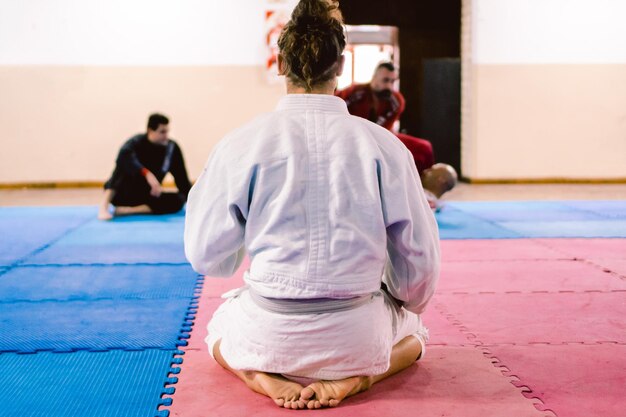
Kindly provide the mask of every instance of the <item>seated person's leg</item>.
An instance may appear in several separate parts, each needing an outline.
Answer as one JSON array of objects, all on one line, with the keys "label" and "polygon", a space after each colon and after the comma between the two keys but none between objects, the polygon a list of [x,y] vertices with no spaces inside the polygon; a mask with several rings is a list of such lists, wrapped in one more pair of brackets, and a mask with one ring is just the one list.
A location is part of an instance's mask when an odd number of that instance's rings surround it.
[{"label": "seated person's leg", "polygon": [[152,212],[151,207],[146,204],[143,204],[135,206],[117,206],[114,212],[115,216],[133,215],[144,214],[151,214]]},{"label": "seated person's leg", "polygon": [[231,313],[236,310],[230,308],[229,303],[235,304],[235,299],[229,299],[217,310],[208,326],[208,336],[206,340],[209,347],[209,351],[219,364],[242,380],[252,390],[272,398],[276,404],[283,407],[296,409],[306,407],[310,408],[335,407],[345,398],[368,389],[372,385],[410,366],[422,356],[424,343],[427,338],[427,329],[423,327],[420,317],[402,308],[389,296],[384,294],[384,307],[381,311],[385,316],[382,321],[389,323],[390,327],[386,333],[393,336],[389,368],[382,374],[370,376],[357,375],[339,380],[321,380],[311,383],[305,388],[279,374],[256,371],[243,371],[232,368],[223,357],[220,346],[223,336],[233,323]]},{"label": "seated person's leg", "polygon": [[154,197],[150,196],[146,204],[148,205],[150,209],[153,214],[170,214],[178,212],[183,208],[185,202],[179,193],[168,193],[164,192],[158,197]]},{"label": "seated person's leg", "polygon": [[356,394],[367,390],[374,384],[411,366],[420,356],[422,352],[422,345],[417,337],[407,336],[394,346],[391,353],[390,364],[388,371],[382,374],[373,376],[357,376],[340,380],[325,380],[314,382],[303,389],[300,400],[306,403],[307,408],[312,409],[326,407],[337,407],[343,399]]},{"label": "seated person's leg", "polygon": [[432,144],[427,140],[408,135],[407,134],[397,133],[397,137],[401,140],[411,153],[415,162],[418,171],[420,175],[434,164],[434,154]]},{"label": "seated person's leg", "polygon": [[151,208],[147,205],[150,188],[142,177],[138,176],[134,177],[129,177],[125,176],[116,179],[116,181],[107,183],[106,187],[108,187],[105,193],[105,201],[101,207],[101,211],[109,203],[115,206],[114,215],[147,214],[151,212]]},{"label": "seated person's leg", "polygon": [[109,210],[109,205],[110,205],[114,195],[114,189],[105,189],[103,199],[101,204],[99,208],[98,217],[99,220],[111,220],[113,217]]},{"label": "seated person's leg", "polygon": [[390,295],[385,292],[385,304],[389,313],[395,335],[393,348],[391,352],[390,365],[387,371],[382,374],[371,376],[357,376],[333,381],[325,380],[314,382],[303,389],[301,399],[306,402],[307,408],[335,407],[345,398],[367,390],[374,384],[407,368],[414,364],[416,360],[421,359],[425,351],[425,343],[428,338],[428,330],[423,326],[420,316],[410,312],[399,306]]},{"label": "seated person's leg", "polygon": [[139,214],[149,214],[152,212],[151,208],[147,205],[148,197],[146,193],[142,190],[121,188],[113,191],[113,197],[110,203],[115,206],[114,215],[117,216]]},{"label": "seated person's leg", "polygon": [[232,373],[242,380],[249,388],[258,393],[268,396],[280,407],[295,409],[300,409],[305,408],[305,401],[300,400],[301,392],[303,388],[301,385],[287,379],[281,375],[255,371],[244,371],[232,369],[222,356],[219,347],[222,340],[218,340],[213,346],[213,356],[218,363],[224,368]]}]

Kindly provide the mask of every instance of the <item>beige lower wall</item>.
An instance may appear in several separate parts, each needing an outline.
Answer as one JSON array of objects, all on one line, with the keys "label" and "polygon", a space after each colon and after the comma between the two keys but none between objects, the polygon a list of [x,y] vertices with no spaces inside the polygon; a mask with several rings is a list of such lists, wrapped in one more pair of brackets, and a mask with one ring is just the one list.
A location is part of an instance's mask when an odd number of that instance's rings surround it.
[{"label": "beige lower wall", "polygon": [[[103,182],[111,172],[119,145],[132,134],[145,130],[146,117],[150,112],[159,111],[171,116],[172,135],[180,143],[187,160],[190,177],[197,177],[212,147],[224,134],[260,113],[272,110],[284,91],[283,85],[268,85],[262,67],[0,67],[0,121],[2,150],[0,154],[0,184],[74,182]],[[464,103],[463,154],[463,172],[467,178],[478,180],[563,178],[568,179],[626,179],[626,65],[472,65],[466,73],[471,98]]]},{"label": "beige lower wall", "polygon": [[0,123],[2,150],[0,154],[0,184],[24,183],[79,182],[105,181],[111,173],[119,146],[131,135],[144,131],[148,114],[155,111],[163,112],[171,118],[171,134],[180,144],[187,161],[190,177],[198,177],[212,147],[224,134],[262,112],[271,111],[284,92],[283,85],[269,85],[265,80],[263,67],[67,67],[0,67]]},{"label": "beige lower wall", "polygon": [[465,176],[474,180],[559,178],[566,179],[626,179],[626,65],[472,65],[469,75],[471,88],[466,89],[472,96],[468,104],[470,116],[468,129],[464,129],[463,171]]}]

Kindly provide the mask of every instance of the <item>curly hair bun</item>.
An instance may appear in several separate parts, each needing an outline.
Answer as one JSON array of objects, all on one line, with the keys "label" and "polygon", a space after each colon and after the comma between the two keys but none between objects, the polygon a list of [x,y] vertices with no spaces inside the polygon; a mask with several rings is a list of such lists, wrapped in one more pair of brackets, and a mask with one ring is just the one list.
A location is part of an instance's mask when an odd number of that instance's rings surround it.
[{"label": "curly hair bun", "polygon": [[346,43],[342,25],[343,20],[336,0],[301,0],[295,8],[289,21],[283,29],[278,41],[278,45],[285,64],[285,74],[293,83],[304,87],[307,92],[311,91],[315,85],[332,79],[334,75],[335,64],[339,61]]}]

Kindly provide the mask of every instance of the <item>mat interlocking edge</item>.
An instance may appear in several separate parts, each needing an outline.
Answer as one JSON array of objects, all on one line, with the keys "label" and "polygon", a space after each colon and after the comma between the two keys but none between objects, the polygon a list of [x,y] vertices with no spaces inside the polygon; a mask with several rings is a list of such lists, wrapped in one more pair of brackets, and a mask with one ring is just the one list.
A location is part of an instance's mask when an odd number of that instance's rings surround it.
[{"label": "mat interlocking edge", "polygon": [[[623,351],[620,336],[624,334],[624,306],[626,282],[616,274],[590,262],[586,258],[613,260],[623,258],[626,239],[589,239],[589,251],[584,243],[587,239],[522,239],[518,240],[488,240],[442,241],[442,251],[445,261],[439,290],[423,319],[431,329],[431,342],[427,357],[418,367],[389,381],[390,389],[385,388],[386,381],[367,393],[350,398],[336,410],[325,410],[327,414],[403,416],[410,412],[427,411],[427,415],[489,416],[536,415],[579,416],[598,415],[618,417],[626,405],[614,384],[623,384],[624,356],[609,358],[610,354]],[[200,417],[210,407],[202,398],[211,397],[211,416],[244,415],[276,416],[291,412],[278,409],[266,398],[250,392],[242,383],[220,368],[210,359],[203,340],[212,311],[222,302],[218,294],[243,283],[239,272],[234,279],[207,278],[200,301],[196,325],[187,347],[176,392],[172,397],[171,416]],[[512,387],[515,400],[510,404],[498,404],[498,395],[482,397],[484,393],[501,392],[494,388],[504,381]],[[495,370],[493,386],[472,380],[462,387],[454,385],[468,375],[477,375],[487,369]],[[572,354],[567,359],[544,365],[547,372],[539,372],[531,378],[525,377],[550,359],[550,351]],[[423,388],[421,378],[425,378],[436,391],[417,397],[401,384]],[[485,304],[471,303],[478,313],[470,314],[461,308],[468,299],[487,300]],[[593,390],[581,383],[567,383],[576,374],[593,381]],[[523,316],[524,309],[537,312],[532,317],[537,323],[529,325]],[[596,399],[605,391],[611,403],[596,407]],[[453,356],[461,355],[472,364],[453,364]],[[580,316],[567,316],[578,311],[587,314],[576,328]],[[518,401],[533,408],[529,411],[515,408]],[[555,307],[555,298],[563,298],[566,303]],[[616,320],[609,322],[604,318],[612,311]],[[394,400],[398,407],[390,406],[387,395]],[[502,333],[512,335],[514,339],[502,339]],[[230,403],[227,399],[233,397],[243,401]],[[580,406],[575,405],[586,398],[590,401]],[[571,279],[578,272],[581,280]],[[554,326],[562,329],[554,335]],[[536,351],[542,354],[535,356],[528,354]],[[431,379],[435,372],[441,379]],[[455,315],[448,308],[451,302]],[[588,365],[597,362],[600,368]],[[455,399],[464,405],[458,408]],[[478,386],[482,392],[471,391]],[[609,370],[604,374],[602,364]],[[495,399],[490,404],[485,398]],[[489,300],[499,300],[495,305]]]},{"label": "mat interlocking edge", "polygon": [[[573,261],[575,265],[586,264],[586,271],[594,271],[590,274],[599,279],[606,279],[610,277],[625,280],[626,261],[624,261],[624,239],[544,239],[534,235],[532,239],[498,240],[475,241],[471,240],[447,241],[441,242],[444,249],[444,262],[452,261],[491,262],[493,269],[497,270],[496,259],[499,255],[502,260],[511,260],[517,268],[523,268],[523,263],[518,262],[523,259],[534,262],[544,260],[544,266],[555,265],[563,265],[565,269],[569,268],[567,261]],[[32,221],[32,231],[49,233],[38,240],[26,241],[26,246],[21,248],[17,259],[11,258],[9,262],[0,262],[0,280],[21,269],[26,270],[38,268],[54,270],[55,266],[47,266],[46,262],[55,258],[44,259],[43,255],[53,254],[53,249],[60,248],[71,253],[80,243],[81,239],[89,237],[106,225],[108,231],[122,230],[137,230],[142,229],[142,224],[153,222],[154,218],[147,217],[119,219],[111,223],[97,223],[91,216],[95,215],[93,208],[64,209],[54,210],[54,218],[58,220],[60,227],[55,230],[53,226],[49,231]],[[541,389],[543,384],[548,383],[537,375],[536,379],[531,380],[524,371],[525,362],[517,361],[517,357],[525,357],[525,351],[520,351],[524,354],[508,355],[503,351],[495,352],[495,347],[508,348],[506,347],[518,348],[518,345],[500,345],[490,344],[486,346],[482,340],[476,337],[476,332],[472,333],[466,324],[453,317],[444,309],[440,310],[432,308],[425,316],[431,326],[437,325],[438,331],[432,331],[432,346],[429,355],[434,351],[451,352],[452,348],[474,349],[486,354],[487,359],[496,357],[500,360],[495,368],[501,373],[502,365],[512,369],[505,374],[518,375],[525,385],[532,387],[532,391],[528,395],[531,399],[527,399],[518,395],[527,404],[532,404],[540,409],[545,408],[540,401],[532,400],[533,396],[548,402],[551,407],[557,409],[564,404],[556,402],[558,398],[562,398],[566,403],[572,393],[584,397],[584,393],[573,389],[560,396],[555,396],[551,389],[559,388],[555,383],[544,393]],[[99,245],[93,244],[90,249],[80,253],[80,251],[73,254],[74,258],[63,259],[57,266],[62,269],[75,267],[77,271],[82,267],[88,268],[92,267],[97,268],[109,265],[123,267],[123,264],[129,264],[160,267],[164,266],[175,267],[179,265],[159,265],[162,256],[166,259],[180,260],[180,252],[173,258],[171,254],[152,257],[133,256],[129,256],[125,253],[133,250],[147,242],[140,236],[136,237],[137,241],[124,247],[116,254],[112,254],[109,258],[103,257],[99,259],[93,256],[95,251],[105,251],[110,250],[112,245],[116,245],[118,238],[123,237],[123,234],[113,239],[106,240],[106,236],[101,236]],[[567,202],[560,202],[581,213],[570,214],[569,221],[558,226],[567,228],[571,222],[579,222],[586,223],[578,232],[587,237],[595,235],[593,228],[598,225],[592,222],[600,222],[604,231],[609,230],[608,224],[612,222],[616,225],[610,233],[619,234],[623,231],[622,223],[614,220],[623,220],[624,202],[619,205],[608,205],[603,202],[591,202],[587,204],[582,204]],[[520,237],[519,233],[503,228],[496,220],[506,220],[505,218],[495,219],[483,214],[481,218],[477,213],[470,213],[471,209],[463,212],[464,207],[462,203],[456,213],[461,212],[460,220],[477,223],[483,229],[478,228],[478,233],[466,233],[466,237],[483,237],[490,239],[497,236],[491,236],[486,232],[493,230],[503,233],[505,238]],[[170,235],[165,234],[162,240],[157,242],[152,249],[170,244],[175,244],[176,235],[179,235],[181,217],[175,218],[160,218],[156,222],[164,222],[171,223],[171,228],[162,229],[173,231]],[[196,321],[196,330],[191,333],[191,338],[188,347],[184,348],[185,352],[199,355],[204,352],[204,361],[208,356],[201,342],[195,344],[194,338],[195,334],[201,335],[203,330],[203,320],[199,317]],[[592,346],[599,346],[603,349],[612,346],[607,344],[595,345],[579,345],[575,344],[549,345],[544,343],[528,345],[534,348],[557,348],[561,347],[572,350],[562,352],[576,352]],[[558,216],[549,219],[551,205],[544,205],[536,209],[534,213],[539,213],[545,218],[552,220]],[[455,291],[461,293],[481,293],[481,289],[468,289],[464,287],[462,281]],[[23,216],[41,217],[42,209],[25,209]],[[479,360],[477,356],[472,353],[465,356],[469,358],[473,358],[483,366],[492,366],[490,361]],[[11,228],[16,222],[2,223],[2,214],[7,212],[0,209],[0,228],[5,232],[8,223]],[[363,395],[374,395],[372,401],[376,401],[377,392],[385,392],[384,387],[380,388],[376,387],[372,392]],[[174,406],[183,386],[182,380],[180,385],[174,385],[180,389],[174,396]],[[453,251],[445,249],[447,245],[457,244],[461,245]],[[512,377],[504,377],[509,384],[509,380],[518,385],[523,384]],[[529,223],[529,218],[511,217],[523,223]],[[28,357],[33,355],[16,355],[12,353],[5,353],[0,356],[11,355],[18,357]],[[234,281],[218,281],[226,287],[230,286]],[[457,228],[453,237],[457,238],[462,235],[461,230]],[[417,376],[426,366],[428,361],[424,361],[422,368],[417,368]],[[358,396],[353,399],[348,399],[359,405],[360,401]],[[482,250],[484,255],[492,254],[494,258],[489,259],[481,255]],[[501,209],[505,205],[499,204],[494,204],[495,209]],[[98,298],[96,291],[86,297]],[[585,291],[584,288],[575,288],[567,291]],[[221,300],[211,297],[211,302],[216,304]],[[456,203],[450,207],[449,212],[454,213]],[[29,260],[34,265],[40,262],[39,266],[28,267]],[[52,355],[52,353],[41,352],[34,355]],[[615,363],[606,362],[610,365],[623,365],[623,362]],[[488,208],[491,203],[483,204],[482,209]],[[461,222],[455,225],[461,228],[465,225]],[[13,242],[14,246],[19,249],[19,242]],[[442,232],[442,237],[446,238],[451,236]],[[214,287],[214,292],[219,295],[219,289]],[[70,415],[61,413],[45,415]],[[70,220],[62,217],[66,215],[71,216]],[[602,292],[612,291],[603,287]],[[167,383],[175,380],[164,378]],[[17,232],[16,236],[23,238],[24,236]],[[474,272],[474,277],[479,275],[480,271]],[[74,353],[62,354],[53,355],[74,355]],[[440,360],[445,360],[445,355],[442,354]],[[157,415],[166,415],[164,410]],[[608,275],[598,275],[599,271]],[[558,366],[551,372],[560,370]],[[567,278],[564,270],[562,277]],[[546,236],[553,236],[553,231]],[[452,276],[449,272],[443,272],[447,275]],[[383,409],[378,414],[385,414]],[[462,297],[465,294],[454,294]],[[523,204],[515,206],[519,209]],[[88,229],[92,233],[84,233]],[[602,211],[601,216],[596,211]],[[570,285],[576,285],[573,280]],[[586,277],[592,281],[593,277]],[[60,298],[62,294],[54,296]],[[188,320],[194,316],[187,316]],[[484,333],[480,333],[481,337],[484,337]],[[446,400],[453,400],[449,396]],[[618,401],[617,405],[624,405]],[[20,211],[13,210],[14,214]],[[614,246],[609,247],[607,242]],[[514,250],[516,245],[519,250]],[[500,287],[497,291],[504,290]],[[490,268],[484,265],[484,269]],[[132,352],[120,352],[123,354]],[[166,399],[162,403],[167,404]],[[70,297],[75,296],[74,292]],[[492,411],[497,415],[496,410]],[[583,212],[588,212],[589,216]],[[167,364],[169,370],[170,363]],[[552,407],[555,403],[557,407]],[[164,252],[168,251],[167,247]]]},{"label": "mat interlocking edge", "polygon": [[181,361],[175,357],[181,352],[168,350],[114,351],[101,352],[82,352],[63,353],[41,352],[33,354],[0,353],[0,366],[5,377],[11,376],[0,391],[0,415],[6,417],[51,417],[55,416],[126,417],[153,417],[161,414],[156,411],[158,406],[170,403],[160,397],[175,392],[171,385],[178,380],[170,375],[179,373],[177,366]]}]

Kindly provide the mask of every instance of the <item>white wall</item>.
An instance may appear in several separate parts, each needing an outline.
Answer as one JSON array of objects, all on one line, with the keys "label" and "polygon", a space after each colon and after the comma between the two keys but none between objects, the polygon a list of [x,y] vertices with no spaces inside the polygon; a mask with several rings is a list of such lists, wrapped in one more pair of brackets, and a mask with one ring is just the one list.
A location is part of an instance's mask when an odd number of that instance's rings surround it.
[{"label": "white wall", "polygon": [[464,0],[462,40],[463,52],[462,91],[462,169],[465,176],[473,180],[610,179],[626,180],[626,23],[626,0]]},{"label": "white wall", "polygon": [[78,65],[109,66],[212,65],[263,65],[266,55],[264,40],[264,10],[274,2],[254,0],[21,0],[0,0],[0,65]]},{"label": "white wall", "polygon": [[117,151],[125,139],[144,129],[148,114],[157,110],[171,117],[173,137],[180,143],[187,160],[191,178],[198,176],[211,149],[226,133],[260,113],[272,110],[284,91],[283,84],[269,84],[265,65],[267,57],[265,10],[294,7],[293,0],[0,0],[0,123],[2,127],[0,161],[0,184],[105,181],[112,171]]},{"label": "white wall", "polygon": [[626,63],[626,1],[622,0],[473,0],[473,45],[472,56],[475,64],[500,64],[597,63],[603,64],[618,63]]}]

